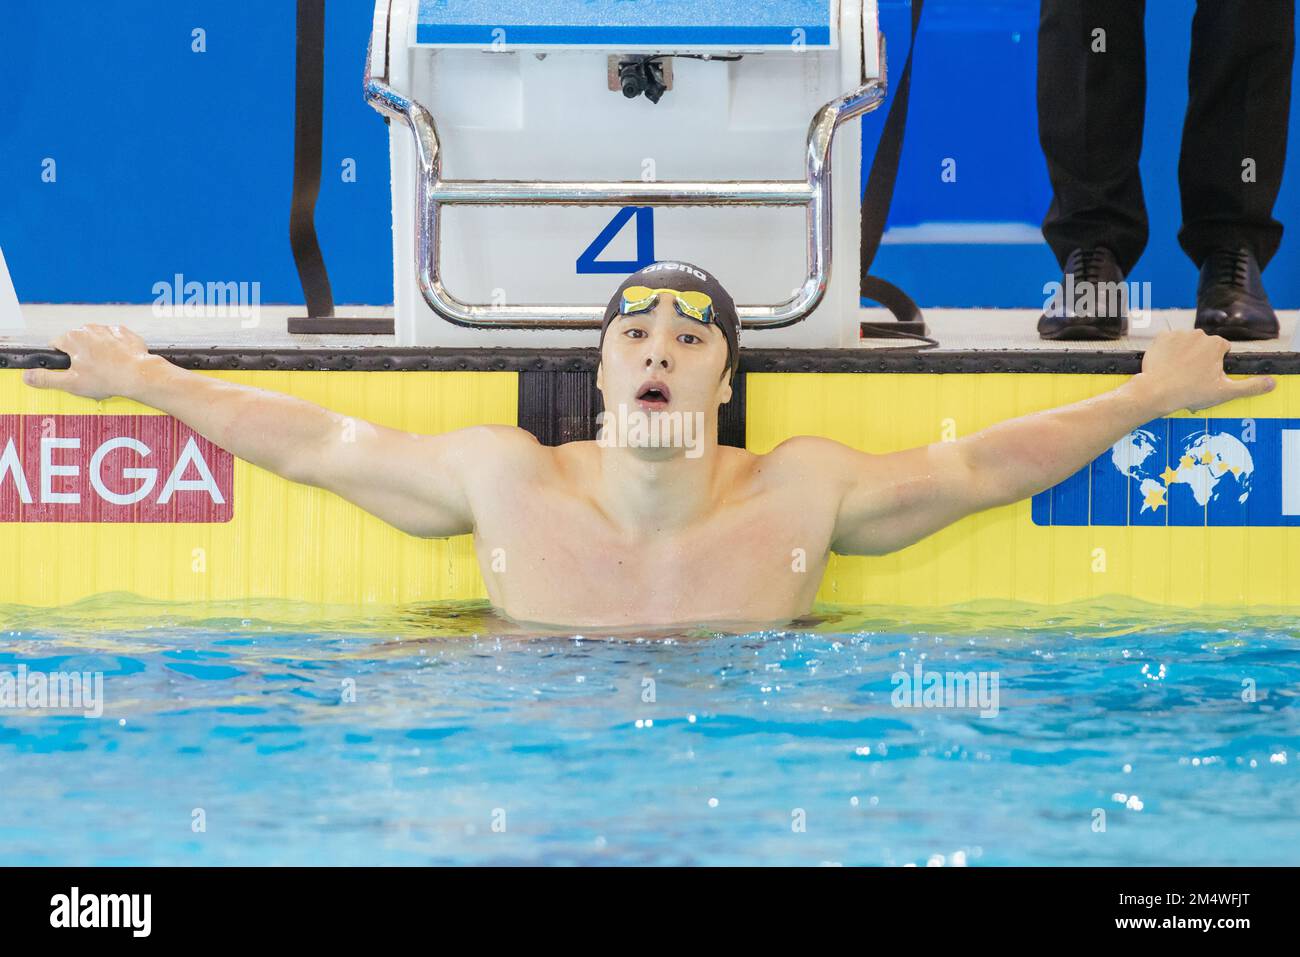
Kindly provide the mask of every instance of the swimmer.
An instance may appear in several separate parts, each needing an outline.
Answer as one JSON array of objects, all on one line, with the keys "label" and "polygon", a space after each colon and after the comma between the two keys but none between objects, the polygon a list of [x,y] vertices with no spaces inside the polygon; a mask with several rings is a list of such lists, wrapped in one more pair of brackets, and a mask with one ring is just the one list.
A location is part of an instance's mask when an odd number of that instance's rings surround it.
[{"label": "swimmer", "polygon": [[[203,376],[151,354],[140,336],[120,326],[87,325],[56,337],[51,344],[71,357],[68,370],[27,369],[24,382],[89,398],[127,397],[171,415],[239,458],[298,483],[331,491],[410,535],[435,539],[472,533],[479,565],[493,607],[515,621],[581,628],[709,624],[782,625],[809,613],[830,555],[884,555],[906,547],[966,516],[1027,498],[1071,476],[1132,430],[1160,416],[1270,392],[1275,382],[1263,375],[1229,380],[1222,366],[1230,342],[1199,330],[1162,332],[1145,352],[1141,372],[1105,394],[998,423],[953,441],[874,455],[813,435],[789,438],[764,455],[717,444],[719,407],[730,399],[739,356],[738,321],[733,301],[716,278],[690,263],[658,262],[625,279],[606,308],[596,382],[607,410],[623,415],[612,436],[548,447],[517,426],[479,425],[437,435],[419,435],[353,419],[295,397]],[[681,422],[698,417],[704,427],[657,432],[645,422],[675,414]],[[861,415],[891,415],[890,409],[861,409]]]}]

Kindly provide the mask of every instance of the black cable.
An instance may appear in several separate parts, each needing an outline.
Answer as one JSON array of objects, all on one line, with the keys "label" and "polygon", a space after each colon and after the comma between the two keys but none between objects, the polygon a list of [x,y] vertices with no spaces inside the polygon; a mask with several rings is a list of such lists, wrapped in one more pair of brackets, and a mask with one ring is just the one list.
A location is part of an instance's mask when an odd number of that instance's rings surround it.
[{"label": "black cable", "polygon": [[870,269],[881,244],[895,187],[906,123],[913,55],[923,7],[923,0],[911,0],[911,43],[906,61],[889,110],[863,194],[861,208],[860,296],[884,305],[898,320],[921,321],[923,317],[918,306],[902,289],[883,279],[870,275]]},{"label": "black cable", "polygon": [[322,147],[325,0],[298,0],[297,25],[294,167],[290,219],[290,243],[304,294],[308,317],[330,317],[334,315],[332,292],[315,225],[314,214],[320,186]]}]

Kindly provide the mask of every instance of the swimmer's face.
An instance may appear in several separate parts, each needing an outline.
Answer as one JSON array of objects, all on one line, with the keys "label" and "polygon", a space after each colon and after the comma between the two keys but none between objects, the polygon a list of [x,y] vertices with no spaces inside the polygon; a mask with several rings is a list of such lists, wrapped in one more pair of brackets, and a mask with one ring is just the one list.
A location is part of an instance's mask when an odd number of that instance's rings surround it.
[{"label": "swimmer's face", "polygon": [[[727,366],[727,338],[715,324],[704,324],[678,314],[671,293],[661,293],[652,311],[615,317],[606,329],[596,385],[601,390],[607,411],[623,403],[629,410],[699,412],[716,415],[718,406],[730,400],[732,393]],[[644,386],[653,380],[663,385],[667,394],[648,392]]]}]

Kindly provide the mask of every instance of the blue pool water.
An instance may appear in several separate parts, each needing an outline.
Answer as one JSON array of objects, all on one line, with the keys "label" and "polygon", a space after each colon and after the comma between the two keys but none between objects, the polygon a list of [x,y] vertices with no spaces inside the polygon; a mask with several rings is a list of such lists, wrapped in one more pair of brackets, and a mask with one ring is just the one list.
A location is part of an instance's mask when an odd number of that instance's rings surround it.
[{"label": "blue pool water", "polygon": [[[706,631],[619,637],[519,637],[475,603],[373,611],[276,603],[182,606],[108,596],[57,610],[0,608],[0,673],[103,672],[103,717],[0,707],[0,864],[754,864],[1295,864],[1300,828],[1300,620],[1284,614],[1237,615],[1160,609],[1129,602],[1056,607],[983,604],[923,611],[905,608],[827,609],[795,628],[738,635]],[[997,714],[963,707],[899,707],[894,674],[914,675],[973,673],[997,678]]]}]

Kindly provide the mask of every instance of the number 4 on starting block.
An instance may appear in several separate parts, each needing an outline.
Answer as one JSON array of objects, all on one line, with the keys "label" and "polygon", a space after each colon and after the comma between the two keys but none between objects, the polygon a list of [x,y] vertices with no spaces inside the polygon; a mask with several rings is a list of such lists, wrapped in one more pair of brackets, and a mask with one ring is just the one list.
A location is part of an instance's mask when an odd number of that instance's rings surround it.
[{"label": "number 4 on starting block", "polygon": [[[576,260],[576,270],[577,274],[610,273],[632,273],[655,261],[654,244],[653,207],[623,207]],[[600,260],[596,259],[634,216],[636,220],[636,258],[632,260]]]}]

